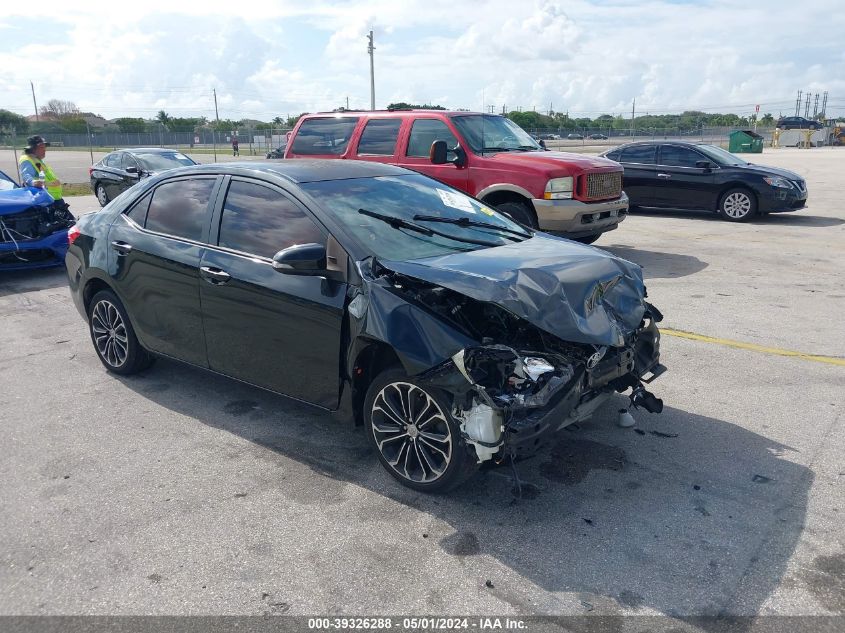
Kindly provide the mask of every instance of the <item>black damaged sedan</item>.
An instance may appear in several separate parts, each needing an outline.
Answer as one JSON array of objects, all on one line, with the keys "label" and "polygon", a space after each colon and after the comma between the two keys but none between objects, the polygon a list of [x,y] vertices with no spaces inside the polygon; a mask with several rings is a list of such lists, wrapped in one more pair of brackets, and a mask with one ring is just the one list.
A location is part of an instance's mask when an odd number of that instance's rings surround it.
[{"label": "black damaged sedan", "polygon": [[409,170],[370,162],[292,160],[277,164],[197,165],[150,178],[100,211],[83,216],[72,233],[66,262],[73,301],[88,323],[95,351],[108,371],[128,375],[147,368],[157,356],[169,357],[351,417],[364,428],[383,466],[403,484],[424,491],[445,490],[462,482],[482,461],[498,462],[534,453],[550,433],[590,416],[612,393],[629,391],[633,404],[658,412],[663,404],[642,386],[666,370],[659,362],[659,311],[648,303],[640,267],[596,249],[528,229],[456,190]]}]

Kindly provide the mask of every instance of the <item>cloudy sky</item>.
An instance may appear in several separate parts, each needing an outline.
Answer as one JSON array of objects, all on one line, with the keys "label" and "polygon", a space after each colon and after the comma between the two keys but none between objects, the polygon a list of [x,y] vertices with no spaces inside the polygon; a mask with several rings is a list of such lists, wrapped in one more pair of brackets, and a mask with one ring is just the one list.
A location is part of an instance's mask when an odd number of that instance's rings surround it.
[{"label": "cloudy sky", "polygon": [[759,102],[762,112],[793,114],[797,91],[829,92],[828,113],[845,115],[845,8],[840,0],[755,0],[741,2],[721,0],[257,0],[242,5],[231,0],[184,3],[143,0],[138,2],[39,0],[39,17],[33,17],[33,3],[6,3],[0,22],[0,107],[23,114],[32,114],[31,80],[40,105],[53,98],[74,101],[81,109],[112,118],[123,116],[153,117],[160,108],[175,116],[214,116],[212,89],[216,88],[221,118],[265,120],[349,104],[353,108],[369,108],[369,62],[366,33],[375,31],[376,107],[399,101],[437,103],[451,108],[567,110],[572,116],[629,113],[635,97],[638,112],[663,113],[691,109],[749,114]]}]

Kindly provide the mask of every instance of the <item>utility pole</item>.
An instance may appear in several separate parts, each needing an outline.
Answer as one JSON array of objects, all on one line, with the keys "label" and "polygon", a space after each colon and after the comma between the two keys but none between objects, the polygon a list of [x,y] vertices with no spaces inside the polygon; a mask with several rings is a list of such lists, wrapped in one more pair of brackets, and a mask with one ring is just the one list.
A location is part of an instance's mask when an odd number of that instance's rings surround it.
[{"label": "utility pole", "polygon": [[631,135],[632,139],[634,138],[635,134],[635,99],[634,97],[632,104],[632,122]]},{"label": "utility pole", "polygon": [[808,118],[809,116],[809,111],[811,94],[808,92],[806,93],[805,110],[804,118]]},{"label": "utility pole", "polygon": [[798,90],[796,103],[795,112],[795,116],[799,116],[800,114],[800,108],[802,97],[802,91]]},{"label": "utility pole", "polygon": [[[213,136],[213,142],[214,162],[217,163],[216,144],[216,139],[217,125],[215,125],[213,129],[212,138]],[[219,114],[217,102],[216,92],[216,88],[213,88],[213,95],[214,99],[215,111],[216,123],[219,124]]]},{"label": "utility pole", "polygon": [[32,81],[30,82],[31,86],[32,94],[34,107],[35,111],[36,122],[39,122],[39,116],[34,89],[34,85]]},{"label": "utility pole", "polygon": [[349,98],[347,95],[346,100],[346,110],[349,110]]},{"label": "utility pole", "polygon": [[375,111],[375,100],[374,77],[374,51],[375,49],[373,39],[373,31],[371,30],[368,36],[369,43],[368,44],[368,51],[370,58],[371,105],[371,111]]},{"label": "utility pole", "polygon": [[828,97],[828,93],[826,90],[823,95],[823,98],[821,110],[821,118],[826,121],[826,106]]},{"label": "utility pole", "polygon": [[820,94],[816,92],[815,97],[813,112],[813,119],[817,118],[818,110],[819,98]]}]

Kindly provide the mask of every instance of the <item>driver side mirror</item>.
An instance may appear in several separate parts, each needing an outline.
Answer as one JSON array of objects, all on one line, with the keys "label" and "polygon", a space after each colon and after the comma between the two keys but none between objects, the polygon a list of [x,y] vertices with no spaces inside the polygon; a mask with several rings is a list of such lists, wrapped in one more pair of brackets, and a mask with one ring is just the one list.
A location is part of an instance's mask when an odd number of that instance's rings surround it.
[{"label": "driver side mirror", "polygon": [[432,143],[429,156],[432,164],[445,164],[451,162],[457,167],[461,167],[466,164],[466,152],[457,144],[452,150],[455,154],[455,158],[450,161],[448,158],[448,148],[445,140],[437,140]]},{"label": "driver side mirror", "polygon": [[327,270],[327,254],[325,245],[314,243],[292,245],[274,254],[272,266],[275,270],[282,273],[296,275],[316,275],[325,274]]},{"label": "driver side mirror", "polygon": [[705,160],[700,160],[695,163],[695,166],[698,168],[704,169],[708,171],[712,169],[713,165],[714,164],[709,161]]},{"label": "driver side mirror", "polygon": [[126,167],[124,171],[129,174],[132,174],[137,175],[140,173],[138,167],[134,167],[130,166],[131,167]]},{"label": "driver side mirror", "polygon": [[540,146],[543,150],[547,150],[547,149],[545,141],[541,139],[538,142]]}]

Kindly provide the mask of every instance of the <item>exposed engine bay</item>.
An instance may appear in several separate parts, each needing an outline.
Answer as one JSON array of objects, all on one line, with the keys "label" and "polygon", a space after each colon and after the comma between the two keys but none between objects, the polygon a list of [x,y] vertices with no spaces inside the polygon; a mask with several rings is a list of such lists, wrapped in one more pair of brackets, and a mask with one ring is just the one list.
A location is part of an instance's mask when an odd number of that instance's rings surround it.
[{"label": "exposed engine bay", "polygon": [[48,205],[38,205],[29,207],[22,211],[15,213],[0,215],[0,245],[12,246],[12,250],[3,252],[6,258],[15,258],[21,261],[28,261],[28,253],[23,249],[19,249],[19,243],[41,239],[61,231],[65,231],[75,224],[75,219],[68,209],[68,205],[62,201],[55,201]]},{"label": "exposed engine bay", "polygon": [[478,344],[465,347],[444,362],[419,375],[420,379],[453,395],[453,416],[460,421],[464,439],[474,447],[479,462],[530,455],[542,445],[541,436],[590,417],[614,392],[621,393],[631,389],[631,405],[653,412],[662,411],[662,402],[643,387],[666,370],[659,362],[659,335],[656,325],[663,317],[658,310],[647,303],[639,328],[624,333],[623,346],[614,346],[567,342],[496,304],[477,300],[438,285],[387,270],[384,279],[389,280],[393,291],[421,309],[435,313]]}]

